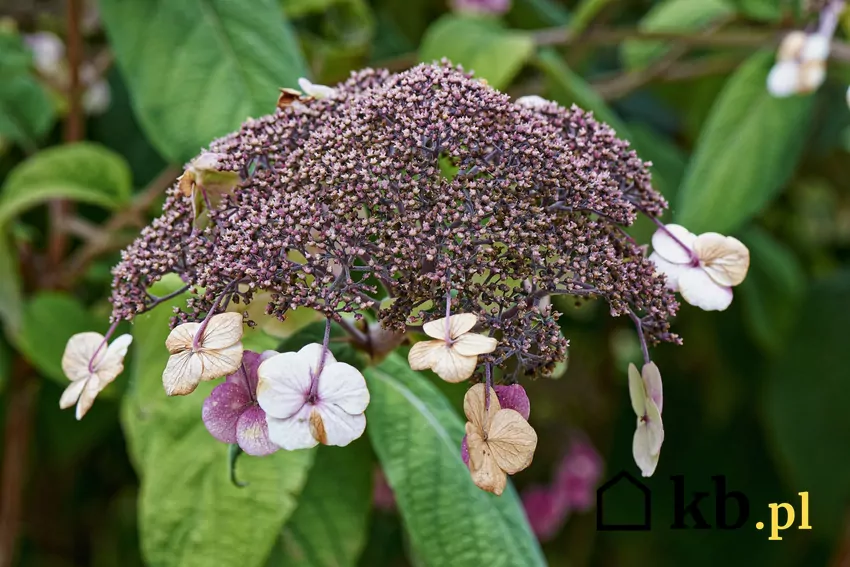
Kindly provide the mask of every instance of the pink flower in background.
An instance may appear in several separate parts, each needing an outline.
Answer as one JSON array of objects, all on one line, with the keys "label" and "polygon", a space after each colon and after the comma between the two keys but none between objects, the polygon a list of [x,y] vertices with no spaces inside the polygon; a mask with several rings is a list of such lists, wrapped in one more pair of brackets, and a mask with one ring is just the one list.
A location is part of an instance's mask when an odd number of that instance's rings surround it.
[{"label": "pink flower in background", "polygon": [[572,512],[582,512],[592,509],[595,503],[595,492],[603,470],[603,460],[589,441],[582,439],[573,442],[568,452],[561,461],[556,471],[554,482],[549,486],[534,485],[523,491],[522,498],[526,514],[533,532],[541,542],[549,541],[556,536]]},{"label": "pink flower in background", "polygon": [[492,14],[497,15],[506,13],[510,8],[511,4],[511,0],[450,0],[451,9],[456,12],[462,13],[485,14]]},{"label": "pink flower in background", "polygon": [[527,518],[534,533],[540,541],[547,541],[552,539],[560,530],[568,517],[570,510],[563,495],[550,487],[537,485],[530,487],[522,493],[522,499]]},{"label": "pink flower in background", "polygon": [[593,446],[586,440],[573,442],[566,456],[562,460],[556,473],[555,488],[563,497],[570,509],[578,511],[586,511],[592,508],[595,502],[596,487],[601,477],[603,468],[603,461]]}]

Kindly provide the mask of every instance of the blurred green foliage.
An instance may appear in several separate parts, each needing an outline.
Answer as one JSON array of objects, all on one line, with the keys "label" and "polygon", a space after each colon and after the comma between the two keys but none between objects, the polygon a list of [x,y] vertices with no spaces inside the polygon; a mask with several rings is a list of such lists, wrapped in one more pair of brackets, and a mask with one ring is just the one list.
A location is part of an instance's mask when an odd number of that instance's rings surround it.
[{"label": "blurred green foliage", "polygon": [[[850,341],[850,111],[845,100],[850,74],[850,47],[839,37],[825,85],[812,95],[776,100],[764,86],[780,33],[812,24],[816,18],[795,0],[513,0],[505,14],[464,15],[442,0],[111,0],[0,2],[0,322],[0,417],[3,423],[0,507],[0,565],[62,567],[74,565],[231,566],[566,566],[839,565],[850,549]],[[124,374],[100,397],[83,422],[58,409],[64,344],[73,333],[107,328],[109,272],[121,249],[159,210],[163,189],[210,140],[274,110],[279,87],[295,87],[302,75],[328,85],[365,66],[401,69],[446,57],[514,97],[531,94],[590,109],[650,162],[655,184],[672,205],[666,222],[679,221],[695,232],[718,231],[739,237],[751,249],[751,270],[728,311],[708,314],[684,304],[674,325],[685,345],[660,347],[653,354],[664,376],[666,437],[658,471],[647,483],[654,492],[652,532],[596,532],[594,511],[573,515],[553,540],[538,545],[527,526],[518,494],[531,485],[546,483],[577,430],[589,438],[605,458],[607,479],[623,469],[636,473],[631,452],[634,417],[628,402],[625,367],[640,356],[627,321],[612,320],[602,305],[559,302],[563,332],[571,340],[569,367],[560,379],[527,383],[539,445],[533,464],[500,499],[474,488],[459,458],[463,389],[411,371],[396,354],[366,371],[372,392],[367,435],[343,450],[321,449],[230,461],[227,447],[209,436],[199,418],[208,383],[190,398],[167,399],[160,386],[170,311],[166,305],[120,329],[135,336]],[[685,474],[689,491],[711,489],[711,475],[725,474],[729,489],[743,491],[750,500],[752,521],[741,530],[669,530],[673,515],[672,475]],[[782,542],[772,542],[752,522],[768,520],[768,503],[796,501],[801,491],[810,492],[812,531],[786,530]],[[282,341],[259,330],[247,331],[246,347],[295,349],[322,336],[321,323]],[[374,472],[379,466],[395,490],[396,510],[373,505]],[[368,362],[346,344],[333,342],[336,357],[362,367]],[[64,47],[54,58],[36,42],[46,32]],[[631,228],[636,239],[647,242],[655,226],[641,221]],[[110,97],[100,109],[89,100],[104,84]],[[636,503],[624,501],[609,513],[630,513]],[[69,66],[78,65],[80,85],[74,88]],[[178,289],[165,280],[155,294]],[[231,484],[231,473],[248,486]]]}]

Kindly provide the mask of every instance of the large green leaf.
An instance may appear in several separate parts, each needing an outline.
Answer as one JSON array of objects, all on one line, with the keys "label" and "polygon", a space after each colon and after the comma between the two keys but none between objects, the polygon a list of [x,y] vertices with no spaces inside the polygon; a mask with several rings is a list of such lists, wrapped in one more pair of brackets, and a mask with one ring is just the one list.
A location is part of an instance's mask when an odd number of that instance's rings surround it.
[{"label": "large green leaf", "polygon": [[48,200],[62,198],[95,204],[111,208],[119,206],[127,200],[132,190],[131,174],[125,160],[117,154],[100,145],[88,142],[81,142],[44,150],[23,162],[10,172],[0,191],[0,227],[27,209]]},{"label": "large green leaf", "polygon": [[99,4],[104,22],[120,67],[129,86],[134,107],[144,129],[155,146],[168,159],[174,162],[187,162],[213,139],[236,129],[248,118],[274,112],[279,87],[295,86],[299,77],[307,75],[306,66],[292,30],[284,18],[282,10],[275,0],[256,0],[248,4],[237,0],[102,0]]},{"label": "large green leaf", "polygon": [[346,447],[320,447],[309,479],[299,500],[297,508],[285,526],[278,544],[267,562],[267,567],[355,567],[366,542],[372,501],[372,473],[373,467],[368,441],[361,439]]},{"label": "large green leaf", "polygon": [[754,55],[741,66],[729,80],[715,103],[703,128],[680,189],[674,213],[676,221],[697,233],[711,230],[723,233],[732,233],[765,207],[784,187],[801,156],[813,103],[812,97],[794,97],[779,99],[770,96],[765,87],[767,75],[774,59],[773,52],[763,51]]},{"label": "large green leaf", "polygon": [[805,277],[802,267],[791,251],[768,234],[756,228],[752,228],[742,235],[741,239],[749,248],[751,255],[750,269],[746,279],[739,288],[749,330],[753,337],[763,348],[772,353],[778,353],[785,345],[791,334],[801,305],[806,284]]},{"label": "large green leaf", "polygon": [[368,433],[396,499],[416,554],[426,566],[449,567],[492,565],[522,567],[546,565],[539,546],[528,525],[522,506],[512,485],[499,497],[481,490],[474,485],[460,455],[460,445],[464,432],[463,423],[448,402],[424,376],[411,370],[405,360],[393,353],[381,365],[365,370],[372,398],[367,411]]},{"label": "large green leaf", "polygon": [[533,53],[534,45],[531,36],[524,32],[505,29],[497,20],[467,16],[446,15],[434,22],[428,29],[420,46],[419,57],[422,62],[431,63],[445,57],[468,70],[474,71],[476,76],[486,79],[489,84],[497,89],[504,89],[522,68]]},{"label": "large green leaf", "polygon": [[61,367],[61,360],[68,340],[74,334],[89,331],[103,331],[102,327],[80,302],[71,296],[64,293],[54,292],[42,292],[35,295],[25,304],[20,331],[13,339],[16,346],[27,359],[40,373],[65,387],[69,382]]},{"label": "large green leaf", "polygon": [[[666,0],[655,5],[640,21],[638,28],[645,32],[688,32],[703,29],[709,24],[733,13],[734,9],[724,0]],[[628,69],[637,69],[645,67],[666,54],[670,48],[670,42],[630,40],[621,44],[621,58]]]},{"label": "large green leaf", "polygon": [[[231,483],[228,456],[229,447],[211,437],[200,418],[203,401],[215,384],[205,382],[190,396],[167,398],[161,384],[161,375],[168,357],[164,342],[169,330],[170,307],[185,300],[181,297],[137,318],[134,328],[134,350],[131,370],[133,385],[123,403],[122,421],[131,455],[141,480],[139,517],[142,551],[148,565],[155,567],[231,566],[252,567],[264,564],[286,520],[295,509],[297,495],[304,486],[314,455],[313,451],[278,452],[263,459],[242,455],[237,464],[237,476],[248,485],[240,488]],[[165,294],[180,284],[170,279],[154,286],[152,293]]]},{"label": "large green leaf", "polygon": [[808,289],[806,306],[794,327],[799,330],[772,365],[766,385],[766,410],[767,424],[782,463],[790,474],[789,484],[793,492],[810,491],[812,500],[812,521],[815,536],[828,539],[837,534],[845,519],[846,505],[850,498],[850,485],[846,476],[850,467],[850,396],[850,350],[847,339],[847,315],[850,311],[850,273],[845,272],[816,283]]}]

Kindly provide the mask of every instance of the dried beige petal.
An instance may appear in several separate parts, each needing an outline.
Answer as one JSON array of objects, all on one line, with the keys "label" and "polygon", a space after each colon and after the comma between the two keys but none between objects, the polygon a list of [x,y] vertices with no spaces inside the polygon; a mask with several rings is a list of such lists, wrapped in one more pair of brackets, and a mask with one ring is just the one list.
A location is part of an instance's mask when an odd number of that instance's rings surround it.
[{"label": "dried beige petal", "polygon": [[509,474],[514,474],[528,467],[531,463],[537,443],[537,433],[517,411],[510,409],[502,409],[493,415],[490,425],[487,442],[493,457],[499,468]]},{"label": "dried beige petal", "polygon": [[432,369],[440,378],[449,383],[459,383],[469,378],[473,374],[478,363],[477,356],[464,356],[458,353],[454,348],[446,347],[445,343],[439,350],[435,350]]},{"label": "dried beige petal", "polygon": [[202,372],[200,376],[200,381],[210,381],[233,373],[238,370],[242,360],[243,350],[243,346],[241,342],[226,348],[209,351],[204,351],[197,353],[202,365]]},{"label": "dried beige petal", "polygon": [[243,330],[242,326],[243,316],[239,313],[227,312],[210,317],[203,335],[195,346],[194,339],[201,330],[202,323],[187,323],[174,328],[165,342],[171,356],[163,373],[163,385],[168,395],[186,395],[195,390],[200,381],[212,380],[235,372],[241,363],[243,351],[241,341]]},{"label": "dried beige petal", "polygon": [[478,334],[470,333],[466,333],[459,337],[452,345],[452,349],[462,356],[476,356],[493,352],[498,345],[498,341],[493,338]]},{"label": "dried beige petal", "polygon": [[191,350],[186,350],[172,355],[169,359],[166,367],[163,373],[163,385],[168,396],[189,394],[196,389],[200,381],[200,377],[203,372],[203,366],[200,357],[196,356]]},{"label": "dried beige petal", "polygon": [[725,286],[735,286],[741,283],[744,279],[748,270],[750,259],[749,251],[745,245],[733,237],[729,237],[716,233],[706,233],[699,236],[694,243],[694,250],[699,258],[703,268],[718,285]]},{"label": "dried beige petal", "polygon": [[194,337],[200,327],[200,323],[185,323],[173,329],[167,338],[165,345],[171,355],[192,349]]},{"label": "dried beige petal", "polygon": [[[485,388],[484,384],[479,383],[472,386],[467,392],[464,399],[464,412],[468,420],[483,437],[489,429],[489,419],[486,418],[487,413],[486,409]],[[500,403],[494,389],[490,388],[490,407],[489,412],[491,416],[496,412],[501,410]]]},{"label": "dried beige petal", "polygon": [[445,349],[445,342],[438,340],[433,340],[429,341],[423,341],[415,343],[411,348],[409,352],[408,359],[412,370],[424,370],[431,369],[439,350]]},{"label": "dried beige petal", "polygon": [[124,370],[123,360],[132,341],[132,335],[122,335],[107,346],[105,337],[98,333],[88,332],[74,335],[68,342],[62,358],[62,368],[71,383],[62,394],[59,404],[63,410],[77,403],[76,418],[81,419],[92,406],[97,395]]},{"label": "dried beige petal", "polygon": [[[463,314],[451,315],[449,318],[449,335],[451,339],[456,339],[463,334],[468,332],[477,324],[478,320],[477,315],[465,313]],[[430,322],[423,325],[423,332],[432,338],[445,340],[446,334],[446,318],[442,318]]]},{"label": "dried beige petal", "polygon": [[200,342],[203,349],[219,349],[231,346],[235,344],[241,340],[243,333],[243,324],[244,318],[241,313],[233,312],[226,312],[214,316],[210,319],[208,325]]},{"label": "dried beige petal", "polygon": [[507,475],[498,465],[492,455],[489,445],[481,436],[471,423],[466,424],[470,474],[473,481],[479,488],[497,495],[501,495],[506,487],[507,481]]},{"label": "dried beige petal", "polygon": [[279,97],[277,103],[277,107],[280,109],[284,109],[292,105],[292,104],[300,99],[302,95],[301,91],[295,89],[287,88],[281,88]]}]

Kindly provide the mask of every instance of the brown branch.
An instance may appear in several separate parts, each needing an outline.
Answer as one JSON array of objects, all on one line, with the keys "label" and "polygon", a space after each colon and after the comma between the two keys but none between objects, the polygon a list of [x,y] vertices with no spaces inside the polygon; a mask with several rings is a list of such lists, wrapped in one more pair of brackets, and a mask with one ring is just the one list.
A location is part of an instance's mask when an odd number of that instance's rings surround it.
[{"label": "brown branch", "polygon": [[89,240],[71,256],[62,272],[62,281],[73,282],[77,280],[93,261],[102,255],[120,248],[124,243],[118,236],[119,232],[128,227],[134,226],[141,227],[147,222],[145,216],[154,203],[175,180],[182,170],[174,166],[169,166],[164,170],[143,190],[135,196],[130,206],[115,213],[105,224],[96,237]]}]

